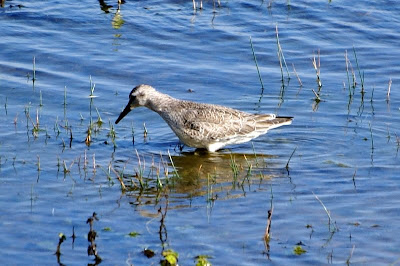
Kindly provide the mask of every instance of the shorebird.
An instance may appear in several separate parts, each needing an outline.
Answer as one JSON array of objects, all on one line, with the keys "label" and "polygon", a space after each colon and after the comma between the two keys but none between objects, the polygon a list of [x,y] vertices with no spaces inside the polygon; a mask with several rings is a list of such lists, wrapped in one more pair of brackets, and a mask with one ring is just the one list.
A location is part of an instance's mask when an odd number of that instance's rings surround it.
[{"label": "shorebird", "polygon": [[128,103],[115,122],[116,124],[132,110],[137,107],[144,106],[157,113],[163,118],[184,145],[192,147],[206,149],[211,152],[217,151],[226,145],[244,143],[261,135],[267,133],[268,130],[282,126],[291,124],[293,117],[278,117],[274,114],[253,114],[230,108],[218,105],[201,103],[177,99],[158,91],[149,85],[142,84],[133,88],[130,94]]}]

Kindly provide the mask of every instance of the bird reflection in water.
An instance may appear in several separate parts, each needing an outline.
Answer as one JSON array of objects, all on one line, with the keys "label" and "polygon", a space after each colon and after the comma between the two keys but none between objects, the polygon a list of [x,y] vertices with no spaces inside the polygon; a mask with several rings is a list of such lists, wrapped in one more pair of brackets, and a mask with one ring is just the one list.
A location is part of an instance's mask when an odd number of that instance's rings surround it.
[{"label": "bird reflection in water", "polygon": [[[117,3],[117,8],[113,18],[111,22],[113,28],[115,29],[119,29],[124,23],[124,21],[121,14],[121,5],[125,3],[125,1],[123,0],[118,0]],[[103,0],[98,0],[101,10],[108,14],[109,12],[110,14],[110,9],[113,8],[113,5],[111,5],[107,4],[107,2]]]},{"label": "bird reflection in water", "polygon": [[[251,185],[258,185],[264,181],[269,180],[280,173],[276,173],[278,168],[271,163],[266,164],[266,159],[274,157],[270,155],[230,153],[226,149],[218,153],[209,153],[201,150],[197,150],[193,152],[184,152],[174,156],[154,154],[145,156],[137,154],[137,158],[133,158],[126,162],[123,170],[118,171],[124,173],[127,189],[124,193],[131,199],[130,203],[136,206],[154,205],[167,193],[171,201],[181,204],[190,205],[187,200],[191,198],[205,196],[210,200],[214,200],[217,198],[231,198],[242,197],[249,190]],[[138,162],[133,173],[124,169],[133,169],[128,164],[138,158]],[[151,217],[158,214],[153,213],[154,210],[147,214],[142,213],[142,215]],[[125,162],[119,161],[117,164]],[[159,178],[161,183],[157,183]]]}]

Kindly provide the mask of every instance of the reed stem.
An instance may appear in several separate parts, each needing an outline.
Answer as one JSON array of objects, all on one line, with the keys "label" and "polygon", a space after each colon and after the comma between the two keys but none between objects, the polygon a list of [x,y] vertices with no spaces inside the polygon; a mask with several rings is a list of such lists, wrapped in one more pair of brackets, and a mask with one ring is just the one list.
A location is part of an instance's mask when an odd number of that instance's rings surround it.
[{"label": "reed stem", "polygon": [[262,90],[264,90],[264,87],[261,75],[259,69],[258,65],[257,60],[254,49],[251,36],[250,37],[250,43],[252,51],[253,57],[255,63],[259,78],[261,85]]},{"label": "reed stem", "polygon": [[[284,80],[283,67],[284,64],[287,74],[287,78],[290,79],[290,75],[286,61],[284,56],[283,51],[280,44],[279,37],[278,28],[278,24],[276,24],[276,33],[277,47],[278,51],[277,52],[280,65],[281,71],[282,82]],[[282,63],[283,61],[283,65]]]},{"label": "reed stem", "polygon": [[36,68],[35,64],[36,66],[35,61],[35,55],[33,58],[33,79],[32,77],[33,84],[36,80]]},{"label": "reed stem", "polygon": [[387,94],[386,101],[389,102],[390,100],[391,84],[392,86],[392,79],[390,78],[388,86]]},{"label": "reed stem", "polygon": [[357,67],[360,79],[361,85],[361,92],[364,93],[364,71],[361,75],[361,71],[359,65],[357,56],[356,51],[354,45],[353,48],[354,56],[355,58]]}]

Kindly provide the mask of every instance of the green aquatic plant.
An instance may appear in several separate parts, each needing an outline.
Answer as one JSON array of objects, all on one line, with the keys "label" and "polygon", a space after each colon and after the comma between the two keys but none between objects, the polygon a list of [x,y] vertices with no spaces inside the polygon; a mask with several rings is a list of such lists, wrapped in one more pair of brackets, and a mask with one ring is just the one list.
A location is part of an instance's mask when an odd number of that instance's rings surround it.
[{"label": "green aquatic plant", "polygon": [[164,260],[161,261],[161,265],[177,265],[178,261],[179,255],[178,253],[171,249],[167,249],[169,250],[164,250],[162,253],[163,258],[164,256]]},{"label": "green aquatic plant", "polygon": [[[124,192],[127,190],[126,187],[125,182],[124,184],[123,178],[124,176],[123,171],[122,172],[118,172],[113,168],[110,169],[113,171],[117,178],[120,183],[121,187],[121,191]],[[125,170],[125,166],[124,169],[122,169]]]},{"label": "green aquatic plant", "polygon": [[40,94],[39,98],[40,96],[39,100],[40,100],[39,106],[42,107],[43,105],[42,95],[42,91],[40,90],[39,94],[40,92]]},{"label": "green aquatic plant", "polygon": [[[193,4],[193,9],[195,13],[197,10],[197,6],[199,10],[202,10],[203,8],[203,4],[202,0],[199,1],[199,5],[198,3],[197,5],[195,0],[192,0]],[[219,1],[221,0],[217,0]]]},{"label": "green aquatic plant", "polygon": [[275,29],[276,31],[277,52],[280,66],[281,74],[281,78],[282,82],[284,81],[283,66],[284,64],[287,74],[287,78],[290,79],[290,74],[288,68],[283,52],[279,39],[278,26],[278,24],[277,23]]},{"label": "green aquatic plant", "polygon": [[128,233],[128,236],[133,238],[138,236],[141,235],[141,234],[135,231],[132,231]]},{"label": "green aquatic plant", "polygon": [[32,80],[33,84],[35,83],[36,79],[36,65],[35,60],[36,62],[35,57],[34,55],[33,60],[33,76]]},{"label": "green aquatic plant", "polygon": [[235,157],[231,152],[230,157],[230,165],[233,175],[233,186],[235,186],[239,173],[239,167],[237,163],[236,162]]},{"label": "green aquatic plant", "polygon": [[55,256],[56,254],[58,258],[61,254],[61,244],[66,240],[66,236],[62,233],[59,233],[58,237],[59,239],[58,246],[57,244],[57,249],[55,253]]},{"label": "green aquatic plant", "polygon": [[[345,51],[345,56],[346,70],[347,78],[349,93],[349,98],[351,99],[354,93],[354,89],[356,86],[356,80],[354,72],[354,70],[348,57],[348,53],[346,49]],[[352,85],[351,85],[349,72],[351,72],[348,70],[351,70],[352,76]],[[352,92],[351,88],[352,86],[353,90]]]},{"label": "green aquatic plant", "polygon": [[148,258],[151,258],[155,256],[155,252],[153,250],[146,248],[143,250],[143,254]]},{"label": "green aquatic plant", "polygon": [[[324,204],[314,192],[312,192],[316,199],[317,199],[324,209],[328,217],[329,232],[334,233],[338,231],[339,231],[339,229],[336,224],[336,222],[333,222],[329,211]],[[332,230],[331,228],[331,224],[333,228]]]},{"label": "green aquatic plant", "polygon": [[250,43],[252,51],[253,57],[256,67],[258,75],[261,85],[261,89],[264,90],[264,87],[261,75],[259,69],[256,56],[254,50],[253,44],[251,36],[250,37]]},{"label": "green aquatic plant", "polygon": [[168,154],[171,164],[172,168],[173,166],[174,173],[176,178],[180,178],[179,174],[175,166],[170,153],[168,149]]},{"label": "green aquatic plant", "polygon": [[293,250],[293,252],[295,255],[299,255],[298,256],[303,254],[307,252],[307,251],[300,246],[301,245],[296,245]]},{"label": "green aquatic plant", "polygon": [[[272,222],[272,218],[273,208],[271,205],[271,209],[269,211],[268,209],[268,214],[267,223],[264,235],[264,241],[268,246],[270,239],[270,231]],[[272,201],[271,204],[272,205]]]},{"label": "green aquatic plant", "polygon": [[241,185],[242,189],[245,181],[246,179],[247,181],[250,186],[250,177],[252,176],[252,172],[253,166],[248,160],[246,156],[246,155],[243,154],[243,156],[247,164],[247,172],[242,181]]},{"label": "green aquatic plant", "polygon": [[36,138],[37,138],[40,131],[41,131],[39,125],[39,116],[38,109],[37,110],[36,115],[36,119],[35,123],[30,116],[29,108],[27,109],[26,107],[25,112],[27,119],[27,128],[29,127],[28,124],[29,125],[28,121],[30,121],[33,127],[32,130],[32,135]]},{"label": "green aquatic plant", "polygon": [[98,118],[96,122],[97,126],[100,127],[102,126],[103,122],[103,121],[97,108],[98,107],[95,108],[97,113]]},{"label": "green aquatic plant", "polygon": [[[143,137],[146,138],[148,134],[148,133],[145,122],[143,124],[143,131],[144,129],[143,133]],[[133,131],[133,126],[132,129]]]},{"label": "green aquatic plant", "polygon": [[[154,158],[153,157],[152,164],[152,168],[151,166],[152,172],[155,168],[156,174],[156,186],[157,190],[158,190],[162,189],[163,185],[163,184],[160,177],[161,161],[159,162],[158,167],[156,167],[154,162]],[[160,152],[160,156],[162,160],[162,156]]]},{"label": "green aquatic plant", "polygon": [[64,100],[63,104],[64,108],[66,107],[67,103],[67,88],[65,85],[64,90]]},{"label": "green aquatic plant", "polygon": [[56,120],[54,126],[54,131],[57,137],[60,133],[60,131],[58,123],[58,117],[57,115]]},{"label": "green aquatic plant", "polygon": [[346,265],[349,266],[350,264],[350,259],[351,259],[355,249],[355,245],[353,245],[352,249],[349,255],[349,256],[346,261]]},{"label": "green aquatic plant", "polygon": [[371,149],[373,152],[374,148],[374,141],[372,127],[371,122],[369,122],[369,127],[371,139]]},{"label": "green aquatic plant", "polygon": [[[218,195],[213,191],[213,187],[216,183],[216,175],[215,173],[212,177],[210,174],[211,173],[207,173],[207,203],[211,203],[215,201],[216,200]],[[200,177],[200,168],[199,170],[199,179]]]},{"label": "green aquatic plant", "polygon": [[116,133],[114,127],[114,126],[111,122],[111,120],[109,120],[110,132],[109,130],[108,137],[110,137],[112,142],[114,146],[114,148],[117,147],[115,139],[116,139]]},{"label": "green aquatic plant", "polygon": [[6,116],[8,112],[7,109],[7,105],[8,97],[6,95],[5,103],[4,105]]},{"label": "green aquatic plant", "polygon": [[298,147],[295,147],[292,153],[289,158],[285,167],[288,172],[289,170],[289,165],[290,161],[294,154],[297,148]]},{"label": "green aquatic plant", "polygon": [[295,66],[293,62],[292,65],[293,71],[296,76],[300,86],[300,89],[303,85],[302,82],[295,68]]},{"label": "green aquatic plant", "polygon": [[87,252],[88,256],[93,255],[95,256],[95,262],[96,265],[100,263],[102,260],[100,256],[98,254],[98,250],[97,246],[95,242],[95,238],[97,237],[97,232],[93,229],[93,225],[94,221],[98,221],[99,220],[96,213],[94,211],[92,215],[92,216],[88,218],[86,223],[89,224],[90,228],[87,238],[90,243],[88,247]]},{"label": "green aquatic plant", "polygon": [[135,143],[134,129],[133,122],[131,124],[132,141],[133,146]]},{"label": "green aquatic plant", "polygon": [[251,142],[252,146],[252,149],[253,153],[256,163],[256,167],[259,167],[259,163],[257,154],[255,150],[254,143],[255,142]]},{"label": "green aquatic plant", "polygon": [[145,184],[144,179],[145,165],[145,161],[143,156],[143,164],[140,156],[136,148],[135,151],[137,156],[138,162],[138,167],[136,171],[136,177],[139,182],[140,188],[143,189],[146,187]]},{"label": "green aquatic plant", "polygon": [[38,154],[37,157],[37,171],[40,172],[41,170],[40,160],[40,156]]},{"label": "green aquatic plant", "polygon": [[356,60],[356,64],[358,71],[360,79],[361,85],[361,93],[364,93],[364,71],[361,73],[356,52],[355,48],[353,45],[353,49],[355,60]]},{"label": "green aquatic plant", "polygon": [[213,257],[210,257],[212,256],[207,255],[199,255],[195,257],[196,266],[209,266],[213,265],[207,260]]},{"label": "green aquatic plant", "polygon": [[388,84],[387,96],[386,97],[386,101],[389,102],[390,100],[390,96],[392,81],[391,77]]},{"label": "green aquatic plant", "polygon": [[[316,79],[318,86],[318,99],[319,97],[320,90],[322,86],[322,83],[320,77],[320,51],[318,48],[318,54],[317,52],[318,57],[318,61],[316,58],[316,56],[317,55],[313,54],[312,63],[314,68],[316,72],[316,75],[317,79]],[[314,93],[316,94],[315,91]]]},{"label": "green aquatic plant", "polygon": [[90,93],[89,97],[95,97],[94,94],[95,87],[95,83],[92,82],[92,78],[90,74],[89,78],[90,84]]},{"label": "green aquatic plant", "polygon": [[91,138],[92,132],[92,126],[91,123],[88,127],[88,129],[86,133],[87,133],[87,135],[85,139],[85,144],[88,146],[90,146],[91,141],[92,137]]}]

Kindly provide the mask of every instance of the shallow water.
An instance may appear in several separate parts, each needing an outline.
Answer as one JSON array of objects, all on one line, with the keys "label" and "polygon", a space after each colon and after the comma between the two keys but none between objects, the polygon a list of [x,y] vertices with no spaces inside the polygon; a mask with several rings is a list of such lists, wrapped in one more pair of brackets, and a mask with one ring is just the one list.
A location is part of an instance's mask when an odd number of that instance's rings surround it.
[{"label": "shallow water", "polygon": [[[178,252],[180,265],[195,264],[195,256],[207,255],[211,264],[327,264],[332,263],[389,264],[398,262],[399,202],[400,94],[398,89],[400,69],[398,64],[400,39],[398,34],[400,5],[395,1],[290,1],[290,6],[284,1],[225,1],[219,6],[205,0],[203,10],[193,11],[192,1],[127,1],[118,7],[117,1],[86,1],[74,2],[5,0],[0,10],[0,189],[0,261],[4,264],[54,264],[59,232],[65,233],[67,239],[61,246],[60,262],[66,264],[93,263],[93,256],[87,256],[89,226],[85,221],[96,211],[99,219],[93,225],[98,234],[96,244],[103,264],[158,264],[163,248]],[[131,87],[141,83],[147,83],[177,98],[224,105],[250,112],[271,113],[295,117],[292,125],[276,129],[248,143],[230,146],[215,154],[206,154],[187,147],[180,151],[177,138],[158,115],[143,108],[134,110],[116,126],[112,124],[126,104]],[[290,73],[290,81],[283,67],[283,83],[277,53],[275,25],[279,29],[279,39]],[[273,211],[269,249],[264,246],[263,237],[271,204]],[[320,75],[322,86],[319,91],[311,58],[320,56]],[[262,92],[249,40],[250,35],[265,88]],[[93,127],[91,145],[84,143],[89,125],[98,121],[100,116],[104,124]],[[125,193],[112,169],[124,175]],[[144,248],[152,249],[157,255],[149,259],[142,254]],[[141,189],[136,173],[142,173],[146,189]],[[299,255],[294,254],[294,248],[299,245],[307,252]],[[291,64],[294,65],[303,85],[299,85]],[[115,146],[109,135],[114,127],[116,133]],[[319,198],[332,217],[331,225]],[[345,52],[351,64],[347,75]],[[167,190],[157,188],[157,176],[163,185]],[[352,87],[352,69],[358,86]],[[319,92],[320,102],[316,101],[312,90]],[[33,82],[33,58],[35,58],[35,82]],[[390,79],[392,83],[388,101],[387,94]],[[139,232],[137,237],[128,236],[129,232]],[[70,238],[74,226],[76,240]],[[238,165],[238,175],[231,169]],[[92,86],[95,97],[89,97]]]}]

